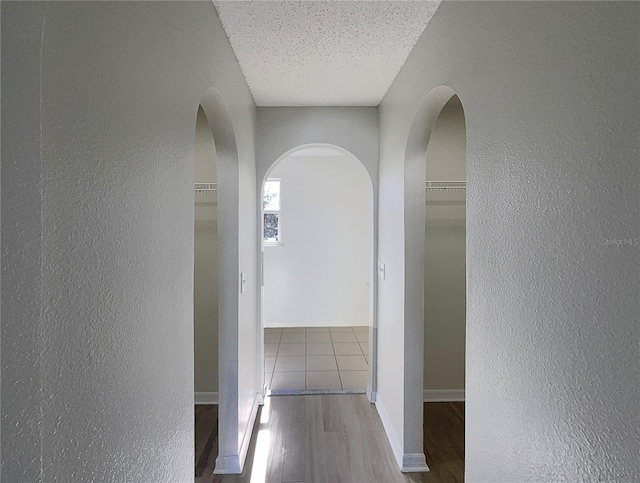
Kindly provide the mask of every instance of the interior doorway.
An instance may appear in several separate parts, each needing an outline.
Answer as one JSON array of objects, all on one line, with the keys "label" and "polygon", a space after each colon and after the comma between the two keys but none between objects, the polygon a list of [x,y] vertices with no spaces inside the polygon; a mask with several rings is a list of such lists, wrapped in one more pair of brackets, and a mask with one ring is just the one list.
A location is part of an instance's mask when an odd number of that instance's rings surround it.
[{"label": "interior doorway", "polygon": [[218,391],[218,220],[217,197],[217,158],[213,135],[203,108],[199,106],[197,113],[195,154],[194,215],[194,384],[197,403],[214,404]]},{"label": "interior doorway", "polygon": [[466,131],[464,111],[458,95],[453,95],[442,108],[431,131],[426,153],[426,183],[424,279],[424,394],[424,444],[426,460],[435,479],[454,477],[456,481],[464,481],[465,354],[466,346]]},{"label": "interior doorway", "polygon": [[442,108],[432,129],[426,154],[426,184],[424,282],[424,401],[464,401],[465,375],[466,289],[466,141],[464,112],[458,95],[453,95]]},{"label": "interior doorway", "polygon": [[218,380],[218,220],[217,197],[217,157],[213,135],[203,107],[199,106],[196,120],[194,201],[194,359],[195,421],[196,425],[195,458],[195,477],[213,473],[215,460],[209,457],[207,442],[218,430]]},{"label": "interior doorway", "polygon": [[372,302],[373,262],[373,190],[369,175],[358,159],[349,152],[331,145],[305,145],[290,151],[281,157],[266,174],[262,191],[263,321],[265,345],[265,384],[273,393],[364,392],[371,378],[370,349],[370,330],[373,318]]},{"label": "interior doorway", "polygon": [[[429,471],[430,464],[424,453],[427,449],[425,436],[430,430],[421,423],[434,420],[428,416],[427,405],[432,404],[456,404],[464,401],[466,310],[466,127],[464,110],[454,90],[447,86],[437,86],[427,93],[417,110],[411,125],[405,150],[404,195],[404,373],[404,447],[412,456],[402,462],[403,471]],[[455,405],[450,408],[454,414],[465,414]]]}]

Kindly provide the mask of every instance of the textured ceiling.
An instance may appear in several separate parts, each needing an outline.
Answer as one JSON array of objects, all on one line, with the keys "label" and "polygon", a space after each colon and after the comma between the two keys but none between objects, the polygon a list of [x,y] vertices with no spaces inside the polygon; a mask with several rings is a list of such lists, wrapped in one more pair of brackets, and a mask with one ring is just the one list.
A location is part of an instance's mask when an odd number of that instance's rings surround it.
[{"label": "textured ceiling", "polygon": [[213,1],[248,84],[258,106],[375,106],[379,104],[441,1],[374,0],[370,1],[223,1]]}]

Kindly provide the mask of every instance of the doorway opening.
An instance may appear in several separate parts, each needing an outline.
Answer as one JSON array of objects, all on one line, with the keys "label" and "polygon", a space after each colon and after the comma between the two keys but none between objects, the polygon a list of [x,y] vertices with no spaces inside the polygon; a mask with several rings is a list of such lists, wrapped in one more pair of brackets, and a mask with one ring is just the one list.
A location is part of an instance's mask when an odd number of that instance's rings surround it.
[{"label": "doorway opening", "polygon": [[[235,133],[229,110],[220,92],[212,86],[205,92],[195,113],[194,218],[194,372],[196,415],[196,455],[205,457],[195,465],[207,473],[215,465],[214,473],[230,474],[241,473],[244,463],[258,406],[260,402],[257,378],[245,377],[239,379],[239,373],[257,365],[258,358],[254,344],[250,349],[239,344],[239,288],[237,284],[239,269],[238,235],[239,231],[239,168]],[[215,452],[206,450],[212,446],[210,435],[217,435]],[[199,424],[206,413],[208,425]]]},{"label": "doorway opening", "polygon": [[194,221],[194,373],[196,437],[195,477],[213,473],[215,460],[209,457],[206,443],[218,430],[218,349],[218,236],[217,183],[217,158],[213,136],[204,109],[200,105],[197,112],[195,146]]},{"label": "doorway opening", "polygon": [[218,389],[218,360],[218,258],[217,159],[214,140],[205,112],[200,105],[197,111],[195,156],[194,213],[194,381],[195,393],[200,399],[212,398]]},{"label": "doorway opening", "polygon": [[466,146],[464,113],[459,99],[455,94],[441,110],[433,129],[427,149],[426,162],[425,255],[424,276],[424,322],[425,326],[424,349],[424,381],[425,399],[464,399],[465,375],[466,282]]},{"label": "doorway opening", "polygon": [[369,175],[360,161],[350,153],[336,145],[303,145],[284,154],[265,175],[262,191],[262,232],[263,281],[262,288],[264,340],[264,369],[265,385],[274,394],[310,394],[328,392],[364,393],[372,375],[370,360],[370,330],[373,318],[372,304],[373,260],[373,189]]},{"label": "doorway opening", "polygon": [[[438,448],[444,442],[434,439],[439,422],[457,420],[455,452],[460,469],[464,467],[464,411],[460,403],[464,402],[466,333],[466,124],[462,103],[454,91],[446,86],[439,86],[429,91],[418,108],[410,129],[405,152],[404,209],[405,250],[404,325],[404,434],[405,450],[412,456],[401,461],[404,472],[434,471],[433,464],[425,456],[431,446]],[[446,417],[439,416],[430,409],[441,403],[446,405]]]},{"label": "doorway opening", "polygon": [[[464,477],[464,422],[466,311],[466,133],[465,118],[461,102],[457,95],[453,95],[442,108],[432,129],[426,153],[426,184],[424,282],[424,446],[428,464],[435,477],[452,474],[461,482]],[[443,421],[447,421],[448,430],[442,430]],[[449,449],[446,455],[442,450],[443,445]]]}]

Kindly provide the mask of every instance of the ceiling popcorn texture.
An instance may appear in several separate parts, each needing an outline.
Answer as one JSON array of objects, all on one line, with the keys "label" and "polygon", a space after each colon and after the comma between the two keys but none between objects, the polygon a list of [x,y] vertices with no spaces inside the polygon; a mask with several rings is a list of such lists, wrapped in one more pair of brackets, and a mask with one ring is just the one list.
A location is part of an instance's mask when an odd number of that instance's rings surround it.
[{"label": "ceiling popcorn texture", "polygon": [[258,106],[377,106],[380,102],[439,5],[439,1],[213,1],[250,89]]}]

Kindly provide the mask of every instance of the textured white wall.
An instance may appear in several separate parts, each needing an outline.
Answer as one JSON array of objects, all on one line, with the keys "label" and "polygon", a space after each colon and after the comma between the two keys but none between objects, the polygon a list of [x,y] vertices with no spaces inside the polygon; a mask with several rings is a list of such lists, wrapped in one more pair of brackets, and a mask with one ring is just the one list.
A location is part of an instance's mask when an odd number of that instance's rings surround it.
[{"label": "textured white wall", "polygon": [[42,291],[40,265],[42,253],[42,202],[38,194],[40,187],[40,167],[39,53],[45,3],[1,3],[2,62],[1,137],[1,222],[2,226],[1,279],[1,346],[0,350],[2,397],[0,480],[5,481],[37,481],[41,472],[40,457],[42,448],[40,434],[42,423],[39,418],[41,398],[39,361],[41,349],[40,338],[41,297]]},{"label": "textured white wall", "polygon": [[[387,265],[387,280],[379,283],[379,356],[402,349],[407,340],[393,334],[403,332],[404,304],[405,223],[420,223],[419,218],[403,218],[404,157],[408,134],[418,105],[435,86],[449,85],[461,98],[467,120],[467,244],[466,479],[470,481],[552,481],[559,480],[632,481],[640,478],[638,459],[639,301],[639,247],[606,245],[602,240],[638,238],[638,173],[640,4],[611,2],[446,2],[441,5],[381,105],[379,256]],[[392,415],[393,426],[401,435],[405,455],[421,451],[420,434],[411,430],[421,418],[420,399],[423,366],[412,362],[415,353],[407,353],[399,367],[378,372],[378,391]],[[420,334],[421,319],[407,318],[404,334]],[[397,412],[417,415],[410,421],[398,416]]]},{"label": "textured white wall", "polygon": [[[203,192],[195,194],[194,261],[194,387],[195,393],[206,392],[218,392],[218,237],[217,194]],[[195,182],[211,183],[217,181],[215,144],[207,118],[203,110],[199,108],[197,117],[195,155],[196,159]]]},{"label": "textured white wall", "polygon": [[[241,198],[234,217],[220,228],[234,233],[236,261],[251,285],[256,280],[254,127],[256,109],[212,5],[200,2],[103,3],[81,2],[18,5],[2,2],[3,117],[22,119],[20,126],[3,139],[3,200],[3,226],[6,211],[29,222],[8,227],[18,236],[3,244],[3,382],[24,388],[11,406],[2,405],[3,433],[2,478],[11,481],[185,481],[193,479],[193,232],[194,131],[198,104],[209,87],[216,86],[231,111],[240,162],[235,181],[227,184],[227,199]],[[239,386],[232,382],[230,397],[240,399],[229,451],[237,454],[242,423],[258,389],[255,335],[247,337],[235,361],[238,372],[251,365],[251,375]],[[242,333],[255,326],[255,289],[239,296],[235,313]],[[4,267],[15,267],[25,256],[37,258],[20,275],[34,291],[28,300],[18,297],[22,290],[18,283],[6,284]],[[230,293],[237,294],[238,273],[220,272],[228,280]],[[5,159],[5,142],[27,156]],[[19,315],[5,334],[5,311]],[[16,167],[10,178],[4,178],[4,165]],[[33,243],[29,253],[19,246],[27,240]],[[17,196],[30,202],[21,209]],[[5,85],[5,72],[11,72],[11,82]],[[28,433],[37,437],[32,445]]]},{"label": "textured white wall", "polygon": [[[436,190],[426,192],[426,209],[424,307],[424,386],[424,390],[464,389],[465,365],[466,287],[465,191],[452,190],[448,191]],[[454,98],[440,112],[429,140],[426,158],[426,178],[430,181],[464,181],[466,174],[466,147],[464,114],[460,103]]]},{"label": "textured white wall", "polygon": [[258,149],[256,153],[257,179],[262,180],[267,172],[278,159],[290,150],[306,144],[327,144],[341,147],[355,156],[365,167],[371,178],[373,186],[377,188],[378,172],[378,109],[374,107],[258,107],[257,112],[258,125],[257,138]]},{"label": "textured white wall", "polygon": [[371,256],[372,222],[371,218],[372,188],[368,175],[361,163],[351,155],[323,156],[298,156],[294,153],[280,161],[268,176],[281,179],[281,205],[280,212],[283,240],[282,245],[264,247],[264,282],[265,326],[369,325],[369,283]]}]

